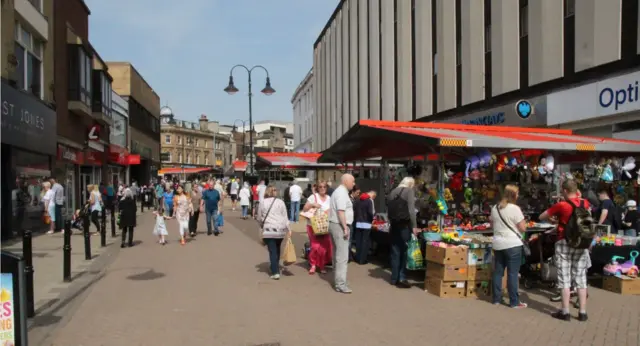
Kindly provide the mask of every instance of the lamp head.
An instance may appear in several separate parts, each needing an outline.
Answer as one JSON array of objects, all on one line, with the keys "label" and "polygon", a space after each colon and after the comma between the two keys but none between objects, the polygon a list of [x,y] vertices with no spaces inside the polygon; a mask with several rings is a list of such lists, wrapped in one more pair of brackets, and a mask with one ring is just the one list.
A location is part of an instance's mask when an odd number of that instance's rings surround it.
[{"label": "lamp head", "polygon": [[269,77],[266,78],[266,83],[265,87],[261,90],[262,93],[268,96],[273,94],[277,91],[276,90],[272,88]]},{"label": "lamp head", "polygon": [[227,87],[223,90],[226,92],[230,95],[232,95],[238,92],[240,90],[235,87],[233,79],[233,76],[230,76],[229,79],[229,83]]}]

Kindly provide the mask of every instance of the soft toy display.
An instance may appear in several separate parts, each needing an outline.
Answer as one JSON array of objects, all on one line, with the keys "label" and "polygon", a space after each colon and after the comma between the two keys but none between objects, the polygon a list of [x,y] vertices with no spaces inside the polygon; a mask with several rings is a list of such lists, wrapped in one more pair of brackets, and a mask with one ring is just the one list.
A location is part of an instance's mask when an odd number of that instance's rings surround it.
[{"label": "soft toy display", "polygon": [[445,172],[444,179],[444,181],[445,183],[449,182],[454,175],[454,172],[449,169]]},{"label": "soft toy display", "polygon": [[546,162],[545,163],[543,169],[544,167],[544,172],[547,174],[552,173],[555,167],[554,158],[552,155],[547,155],[545,159]]},{"label": "soft toy display", "polygon": [[487,150],[485,149],[481,151],[480,151],[478,155],[479,160],[478,167],[481,168],[488,168],[493,162],[492,157],[493,157],[491,153]]},{"label": "soft toy display", "polygon": [[606,160],[605,163],[602,168],[602,172],[599,178],[605,182],[612,182],[614,178],[613,173],[613,171],[611,165],[611,160]]},{"label": "soft toy display", "polygon": [[454,200],[454,198],[452,194],[450,189],[445,187],[443,196],[446,202],[450,202]]},{"label": "soft toy display", "polygon": [[469,177],[469,173],[474,170],[478,169],[480,161],[480,158],[476,155],[472,155],[465,160],[465,177],[468,181]]},{"label": "soft toy display", "polygon": [[508,158],[504,155],[500,155],[497,160],[496,163],[496,171],[498,172],[503,172],[508,161]]},{"label": "soft toy display", "polygon": [[472,189],[468,187],[464,189],[464,198],[466,202],[466,203],[470,204],[472,202],[473,198],[473,194],[474,194]]},{"label": "soft toy display", "polygon": [[462,172],[458,172],[453,175],[450,181],[449,186],[452,191],[461,191],[463,186],[463,174]]},{"label": "soft toy display", "polygon": [[633,171],[634,170],[636,166],[634,157],[627,157],[624,161],[621,167],[622,175],[623,179],[631,179],[632,177],[631,171]]}]

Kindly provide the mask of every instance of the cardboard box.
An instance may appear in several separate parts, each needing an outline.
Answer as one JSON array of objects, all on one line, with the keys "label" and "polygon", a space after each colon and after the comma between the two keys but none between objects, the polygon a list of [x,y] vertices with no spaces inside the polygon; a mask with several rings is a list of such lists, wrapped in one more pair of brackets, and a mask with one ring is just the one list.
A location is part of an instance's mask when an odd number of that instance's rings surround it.
[{"label": "cardboard box", "polygon": [[622,275],[621,277],[611,276],[604,277],[603,282],[603,289],[616,293],[624,295],[640,295],[640,278],[634,278]]},{"label": "cardboard box", "polygon": [[466,281],[451,281],[449,282],[437,279],[432,278],[428,278],[425,282],[425,290],[430,293],[442,298],[464,298],[466,293]]},{"label": "cardboard box", "polygon": [[492,249],[468,249],[467,262],[468,265],[475,265],[492,264]]},{"label": "cardboard box", "polygon": [[484,265],[468,266],[468,275],[467,280],[472,281],[486,281],[491,280],[492,274],[492,266],[487,264]]},{"label": "cardboard box", "polygon": [[492,296],[492,290],[491,281],[467,281],[466,294],[467,297],[484,298],[488,298]]},{"label": "cardboard box", "polygon": [[432,278],[439,279],[445,281],[466,281],[468,276],[468,265],[444,265],[436,263],[431,262],[427,262],[426,271],[426,278]]},{"label": "cardboard box", "polygon": [[442,248],[435,246],[427,244],[426,249],[426,254],[425,258],[427,261],[445,265],[467,265],[467,249],[460,247],[446,248]]}]

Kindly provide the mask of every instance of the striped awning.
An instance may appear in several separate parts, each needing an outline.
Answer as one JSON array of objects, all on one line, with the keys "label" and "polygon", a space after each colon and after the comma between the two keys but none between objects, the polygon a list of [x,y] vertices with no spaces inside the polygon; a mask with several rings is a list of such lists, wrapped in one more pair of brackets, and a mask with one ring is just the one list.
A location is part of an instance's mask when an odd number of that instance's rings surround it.
[{"label": "striped awning", "polygon": [[[332,168],[341,169],[346,168],[344,164],[337,165],[332,163],[321,163],[317,160],[323,155],[320,153],[291,153],[257,153],[257,161],[255,165],[265,167],[276,167],[286,169],[313,169]],[[364,163],[358,162],[354,165],[357,167],[378,167],[380,163],[372,162],[366,162]],[[347,165],[349,166],[353,166],[353,162]]]},{"label": "striped awning", "polygon": [[400,122],[368,120],[361,120],[324,152],[318,162],[341,162],[378,157],[386,159],[419,155],[437,151],[436,147],[465,148],[481,148],[510,150],[519,149],[534,149],[570,152],[605,152],[626,155],[640,152],[640,141],[576,135],[570,130],[542,128],[532,128],[431,123]]}]

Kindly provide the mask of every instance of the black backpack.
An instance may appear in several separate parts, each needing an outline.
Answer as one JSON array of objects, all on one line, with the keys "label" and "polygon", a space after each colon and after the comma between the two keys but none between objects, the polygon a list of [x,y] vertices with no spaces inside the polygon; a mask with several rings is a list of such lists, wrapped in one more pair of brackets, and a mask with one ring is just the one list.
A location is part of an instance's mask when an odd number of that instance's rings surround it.
[{"label": "black backpack", "polygon": [[387,201],[387,205],[388,217],[391,222],[407,222],[410,220],[410,216],[408,208],[408,204],[406,200],[401,197],[405,188],[401,188],[401,189],[394,198]]},{"label": "black backpack", "polygon": [[580,200],[580,205],[576,206],[573,202],[568,199],[566,201],[572,206],[573,210],[568,222],[566,223],[564,233],[565,231],[565,238],[568,246],[572,248],[581,249],[586,249],[591,246],[593,240],[596,234],[594,229],[592,226],[595,224],[590,211],[585,206],[584,200]]}]

